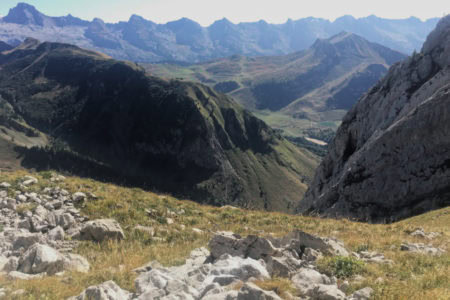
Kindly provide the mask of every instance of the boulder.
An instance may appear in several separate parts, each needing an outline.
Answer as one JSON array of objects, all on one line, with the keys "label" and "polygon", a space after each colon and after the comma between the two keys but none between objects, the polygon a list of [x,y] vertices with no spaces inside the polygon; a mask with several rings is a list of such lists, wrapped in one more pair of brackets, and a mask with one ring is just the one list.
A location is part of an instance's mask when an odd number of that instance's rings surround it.
[{"label": "boulder", "polygon": [[400,248],[402,251],[406,251],[418,253],[428,255],[440,255],[446,252],[443,249],[437,248],[430,245],[426,245],[422,243],[403,243]]},{"label": "boulder", "polygon": [[114,281],[108,281],[96,286],[91,286],[89,287],[79,295],[74,297],[69,298],[68,300],[127,300],[132,298],[132,294],[129,292],[120,288]]},{"label": "boulder", "polygon": [[311,298],[312,299],[322,299],[326,300],[345,299],[345,294],[340,290],[336,284],[336,280],[318,272],[316,270],[304,268],[298,273],[294,275],[291,279],[292,282],[297,288],[300,292],[302,296]]},{"label": "boulder", "polygon": [[238,235],[228,232],[219,232],[210,240],[209,245],[211,252],[211,258],[216,259],[224,254],[228,254],[232,256],[247,257],[255,259],[266,259],[275,255],[279,255],[278,251],[269,240],[255,235],[250,235],[243,239]]},{"label": "boulder", "polygon": [[423,228],[418,228],[410,234],[412,236],[419,237],[421,238],[430,240],[435,238],[441,235],[439,234],[441,233],[434,232],[426,233]]},{"label": "boulder", "polygon": [[302,269],[296,274],[291,279],[294,285],[295,285],[301,289],[302,287],[306,287],[312,284],[333,284],[333,281],[327,276],[318,272],[318,271],[311,269],[306,268]]},{"label": "boulder", "polygon": [[348,297],[348,300],[370,300],[373,293],[374,292],[372,288],[368,287],[367,287],[365,288],[364,288],[354,292],[352,295]]},{"label": "boulder", "polygon": [[0,272],[3,272],[5,268],[6,265],[8,264],[9,260],[7,257],[0,255]]},{"label": "boulder", "polygon": [[31,176],[25,176],[20,180],[22,185],[27,186],[32,185],[38,183],[38,181],[35,177]]},{"label": "boulder", "polygon": [[138,225],[134,227],[134,230],[137,231],[148,234],[148,235],[153,236],[154,236],[155,232],[154,228],[153,227]]},{"label": "boulder", "polygon": [[213,284],[206,285],[200,292],[199,297],[200,299],[204,299],[204,298],[222,293],[224,291],[222,287],[217,283],[211,283]]},{"label": "boulder", "polygon": [[202,300],[236,300],[238,296],[238,291],[232,290],[231,291],[227,291],[215,294],[210,294],[203,297]]},{"label": "boulder", "polygon": [[319,284],[312,287],[314,288],[310,290],[305,294],[308,296],[312,299],[323,300],[342,300],[346,299],[346,295],[342,291],[338,289],[336,285],[331,285]]},{"label": "boulder", "polygon": [[[135,283],[135,287],[138,294],[142,294],[149,291],[158,290],[163,290],[167,287],[168,282],[173,280],[173,278],[167,274],[158,269],[154,269],[150,271],[142,274],[136,278]],[[167,294],[164,290],[163,293],[165,295]]]},{"label": "boulder", "polygon": [[75,225],[76,223],[76,222],[73,216],[69,213],[65,213],[59,212],[61,213],[55,213],[55,219],[56,225],[60,226],[64,229],[66,230]]},{"label": "boulder", "polygon": [[44,239],[43,235],[39,233],[19,232],[16,234],[14,234],[13,249],[17,250],[22,248],[26,250],[27,249],[31,246],[37,243],[44,243]]},{"label": "boulder", "polygon": [[48,238],[51,240],[56,241],[60,241],[64,240],[65,234],[65,233],[62,227],[60,226],[58,226],[48,232]]},{"label": "boulder", "polygon": [[159,262],[155,261],[151,261],[145,265],[135,269],[133,269],[133,272],[140,274],[148,272],[155,268],[162,268],[162,266]]},{"label": "boulder", "polygon": [[209,242],[208,246],[211,252],[211,256],[214,260],[218,258],[224,254],[228,254],[232,256],[244,256],[243,249],[240,248],[239,241],[241,240],[241,236],[233,233],[229,232],[222,231],[215,234]]},{"label": "boulder", "polygon": [[121,227],[118,222],[112,219],[100,219],[92,221],[86,222],[80,231],[80,238],[84,240],[90,240],[94,241],[101,242],[108,239],[113,239],[120,240],[124,238],[125,236]]},{"label": "boulder", "polygon": [[84,201],[87,197],[85,193],[79,192],[77,192],[72,195],[72,199],[75,203],[79,203]]},{"label": "boulder", "polygon": [[3,267],[2,271],[0,268],[0,271],[6,272],[10,272],[15,271],[18,269],[19,263],[19,258],[14,256],[12,256],[8,258],[8,260]]},{"label": "boulder", "polygon": [[10,280],[26,280],[39,279],[45,276],[45,274],[44,273],[40,274],[35,274],[33,275],[24,273],[17,271],[12,271],[8,273],[7,278]]},{"label": "boulder", "polygon": [[289,252],[285,251],[281,257],[270,257],[267,261],[267,269],[271,276],[275,276],[280,277],[289,278],[295,273],[303,266],[306,265],[302,261]]},{"label": "boulder", "polygon": [[299,253],[303,252],[305,248],[310,248],[325,254],[332,255],[349,256],[349,252],[345,248],[342,242],[335,239],[329,238],[324,238],[320,237],[304,232],[300,230],[295,230],[279,240],[278,244],[286,245],[291,244],[292,241],[298,241],[298,245],[301,249],[296,249]]},{"label": "boulder", "polygon": [[1,184],[0,182],[0,188],[6,189],[12,186],[10,185],[12,184],[10,184],[6,182],[2,182]]},{"label": "boulder", "polygon": [[46,245],[36,244],[31,247],[20,257],[18,271],[29,274],[37,274],[46,272],[48,275],[52,275],[56,273],[60,272],[64,270],[65,260],[64,256],[56,250]]},{"label": "boulder", "polygon": [[65,270],[69,270],[76,271],[82,273],[86,273],[88,272],[90,268],[90,264],[89,263],[83,256],[76,254],[75,254],[70,253],[65,255],[64,268]]},{"label": "boulder", "polygon": [[357,254],[358,256],[358,258],[365,262],[374,263],[385,264],[389,264],[393,263],[393,261],[384,257],[384,255],[376,252],[361,251]]},{"label": "boulder", "polygon": [[250,258],[233,257],[229,255],[225,254],[218,259],[212,266],[210,271],[206,279],[205,278],[205,283],[212,283],[215,277],[226,275],[233,276],[237,279],[246,282],[249,278],[266,279],[271,278],[266,268],[265,262],[262,260],[257,260]]},{"label": "boulder", "polygon": [[303,259],[309,262],[314,262],[322,257],[322,253],[320,251],[312,249],[313,248],[305,248],[304,252],[303,253],[302,259]]}]

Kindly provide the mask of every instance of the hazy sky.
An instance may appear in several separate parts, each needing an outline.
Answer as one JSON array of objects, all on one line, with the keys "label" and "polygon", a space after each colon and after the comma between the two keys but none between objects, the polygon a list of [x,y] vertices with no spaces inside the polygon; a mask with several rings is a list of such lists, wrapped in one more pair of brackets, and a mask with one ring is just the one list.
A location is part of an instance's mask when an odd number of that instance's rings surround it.
[{"label": "hazy sky", "polygon": [[42,12],[51,16],[61,16],[70,13],[75,16],[88,20],[98,17],[108,22],[116,22],[122,20],[128,20],[133,13],[158,23],[164,23],[184,17],[188,17],[206,26],[219,19],[225,17],[235,23],[249,21],[255,21],[263,19],[271,23],[284,23],[288,18],[297,19],[310,16],[324,18],[332,20],[340,16],[348,14],[358,17],[364,17],[372,14],[386,18],[406,18],[415,15],[423,20],[433,17],[441,17],[445,14],[450,13],[450,0],[444,0],[339,0],[31,0],[27,1],[5,0],[0,0],[0,16],[6,15],[9,9],[13,7],[19,2],[26,2],[35,6]]}]

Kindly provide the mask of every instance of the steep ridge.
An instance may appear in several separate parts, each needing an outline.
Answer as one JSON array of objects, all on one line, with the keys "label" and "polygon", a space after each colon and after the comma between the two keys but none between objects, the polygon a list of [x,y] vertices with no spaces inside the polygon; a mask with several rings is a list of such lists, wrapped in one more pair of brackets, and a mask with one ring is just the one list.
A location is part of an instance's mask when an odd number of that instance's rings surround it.
[{"label": "steep ridge", "polygon": [[312,45],[317,38],[328,38],[342,31],[348,31],[362,36],[371,41],[381,43],[385,46],[404,53],[411,53],[414,49],[418,49],[437,22],[437,17],[423,22],[416,18],[397,20],[384,19],[373,16],[357,19],[350,16],[339,18],[333,22],[318,18],[307,18],[296,20],[289,20],[284,24],[270,24],[264,21],[234,24],[226,19],[218,20],[206,28],[193,21],[185,18],[164,24],[157,24],[136,15],[131,16],[128,21],[108,24],[97,18],[90,22],[72,16],[54,17],[47,16],[37,10],[34,6],[20,2],[16,7],[11,9],[8,15],[0,20],[0,40],[16,45],[29,36],[44,41],[70,43],[85,48],[105,53],[115,58],[144,62],[176,61],[193,63],[236,54],[250,56],[282,55],[306,49]]},{"label": "steep ridge", "polygon": [[[283,56],[251,57],[235,56],[189,66],[162,64],[145,65],[147,69],[155,75],[174,78],[179,77],[200,81],[230,95],[247,108],[253,110],[259,110],[278,111],[292,118],[294,123],[306,119],[309,127],[310,122],[333,122],[337,124],[357,100],[386,73],[390,65],[405,58],[403,54],[380,45],[372,43],[357,35],[346,32],[342,32],[328,39],[319,39],[307,50]],[[282,128],[278,121],[269,124],[277,128]]]},{"label": "steep ridge", "polygon": [[450,16],[446,16],[438,24],[436,28],[428,37],[421,52],[412,56],[401,63],[395,64],[381,82],[372,88],[346,115],[329,150],[329,154],[323,161],[317,171],[313,182],[298,209],[299,213],[344,217],[381,222],[394,220],[421,213],[428,210],[449,205],[450,193],[450,141],[448,137],[450,127]]},{"label": "steep ridge", "polygon": [[13,47],[8,44],[1,41],[0,42],[0,52],[1,52],[13,49],[15,47]]},{"label": "steep ridge", "polygon": [[37,10],[34,6],[24,3],[18,3],[16,7],[10,9],[8,15],[2,18],[2,22],[23,25],[50,26],[56,26],[60,27],[67,26],[85,26],[89,24],[89,21],[84,21],[78,18],[71,16],[70,14],[64,17],[50,17],[43,14]]},{"label": "steep ridge", "polygon": [[147,187],[190,197],[197,201],[215,204],[232,204],[252,208],[286,211],[291,211],[301,198],[317,164],[317,158],[305,150],[300,149],[286,141],[264,123],[247,112],[228,97],[202,85],[188,82],[168,81],[149,76],[133,63],[116,61],[98,53],[81,49],[75,46],[55,43],[41,43],[30,39],[14,50],[0,54],[0,99],[20,123],[33,129],[33,135],[48,137],[47,148],[17,149],[21,155],[23,166],[41,169],[52,168],[67,170],[77,174],[118,181],[125,184]]}]

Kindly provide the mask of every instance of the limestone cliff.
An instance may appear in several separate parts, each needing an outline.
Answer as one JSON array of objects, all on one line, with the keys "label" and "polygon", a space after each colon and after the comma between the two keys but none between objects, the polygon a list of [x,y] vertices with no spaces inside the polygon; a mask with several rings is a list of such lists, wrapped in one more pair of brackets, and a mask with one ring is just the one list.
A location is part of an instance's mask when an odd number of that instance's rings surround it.
[{"label": "limestone cliff", "polygon": [[312,184],[297,209],[299,213],[338,217],[348,217],[361,220],[378,222],[391,221],[420,213],[438,207],[449,205],[450,193],[450,15],[440,21],[435,29],[428,37],[421,52],[391,67],[387,75],[365,95],[358,102],[346,115],[329,150],[329,154],[319,166]]}]

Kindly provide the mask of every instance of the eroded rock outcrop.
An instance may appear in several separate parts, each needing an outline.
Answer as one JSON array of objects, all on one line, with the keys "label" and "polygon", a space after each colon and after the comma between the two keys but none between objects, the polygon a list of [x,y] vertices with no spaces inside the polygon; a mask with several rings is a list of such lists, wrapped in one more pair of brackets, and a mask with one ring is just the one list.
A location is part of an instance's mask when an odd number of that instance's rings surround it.
[{"label": "eroded rock outcrop", "polygon": [[[18,190],[13,190],[11,183],[3,182],[0,188],[0,225],[2,229],[0,233],[0,274],[6,274],[9,279],[13,280],[17,279],[26,280],[50,276],[66,271],[88,272],[90,268],[89,262],[82,256],[70,253],[77,244],[77,240],[80,236],[80,230],[84,224],[91,225],[96,221],[86,222],[87,218],[81,215],[79,211],[74,205],[83,200],[80,196],[85,194],[79,192],[72,195],[67,191],[59,187],[45,188],[38,192],[29,192],[29,186],[38,182],[35,177],[25,176],[19,180]],[[113,224],[114,234],[121,231],[120,226],[111,219],[108,224]],[[51,177],[59,179],[50,181],[57,182],[64,180],[63,176],[55,174]],[[110,234],[104,230],[104,235]]]},{"label": "eroded rock outcrop", "polygon": [[[343,244],[335,240],[315,236],[298,230],[280,238],[266,238],[254,235],[250,235],[245,238],[231,232],[217,232],[209,242],[210,252],[205,247],[193,250],[184,265],[165,268],[156,262],[151,262],[142,267],[135,270],[138,275],[135,281],[135,293],[131,294],[121,289],[113,282],[109,281],[98,286],[90,287],[78,296],[70,299],[97,299],[140,299],[158,299],[162,300],[175,299],[254,300],[258,299],[275,300],[282,298],[273,291],[266,291],[257,285],[257,281],[263,281],[275,277],[289,278],[298,290],[299,299],[367,299],[358,296],[370,295],[372,290],[368,288],[348,296],[337,286],[337,279],[320,273],[311,258],[319,255],[341,255],[344,251],[348,253]],[[105,294],[110,298],[97,298]]]},{"label": "eroded rock outcrop", "polygon": [[389,73],[358,102],[345,117],[329,149],[329,153],[318,168],[313,182],[297,210],[301,214],[317,214],[334,217],[348,217],[366,221],[387,222],[421,213],[428,210],[449,205],[450,193],[450,140],[448,136],[450,128],[450,16],[446,16],[438,24],[425,43],[421,52],[390,68]]}]

